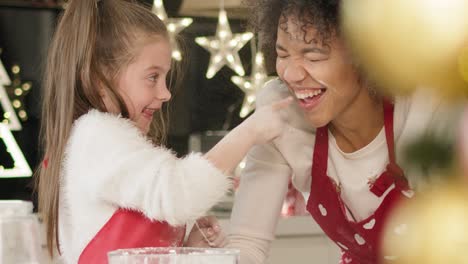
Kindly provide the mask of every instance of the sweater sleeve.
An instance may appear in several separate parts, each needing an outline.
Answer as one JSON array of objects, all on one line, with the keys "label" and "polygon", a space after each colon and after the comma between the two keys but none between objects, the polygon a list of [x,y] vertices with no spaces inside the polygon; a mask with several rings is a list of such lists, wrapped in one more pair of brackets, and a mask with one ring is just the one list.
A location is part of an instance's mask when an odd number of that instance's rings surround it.
[{"label": "sweater sleeve", "polygon": [[141,211],[152,220],[166,221],[173,225],[184,224],[201,216],[224,196],[230,185],[230,181],[225,175],[199,154],[190,154],[181,160],[168,150],[162,147],[156,147],[143,136],[139,131],[129,120],[93,110],[75,122],[66,152],[64,164],[64,171],[68,181],[78,188],[85,194],[96,199],[119,207],[132,209]]},{"label": "sweater sleeve", "polygon": [[[234,205],[231,216],[231,222],[228,247],[240,249],[241,255],[240,264],[255,264],[264,263],[268,257],[271,243],[275,237],[275,233],[280,213],[287,190],[289,181],[292,171],[288,164],[273,141],[267,144],[254,146],[249,152],[246,159],[246,167],[242,170],[240,184],[239,188],[236,193]],[[257,96],[257,106],[264,105],[287,96],[287,89],[280,90],[280,82],[276,79],[267,84],[262,93]],[[287,115],[283,117],[288,120],[292,115]]]},{"label": "sweater sleeve", "polygon": [[262,263],[267,259],[271,242],[275,236],[275,231],[284,199],[286,194],[291,171],[288,165],[285,164],[281,155],[272,145],[255,146],[247,156],[246,166],[243,170],[239,188],[236,194],[234,206],[231,217],[231,225],[229,239],[229,247],[237,248],[241,250],[241,264],[254,263]]}]

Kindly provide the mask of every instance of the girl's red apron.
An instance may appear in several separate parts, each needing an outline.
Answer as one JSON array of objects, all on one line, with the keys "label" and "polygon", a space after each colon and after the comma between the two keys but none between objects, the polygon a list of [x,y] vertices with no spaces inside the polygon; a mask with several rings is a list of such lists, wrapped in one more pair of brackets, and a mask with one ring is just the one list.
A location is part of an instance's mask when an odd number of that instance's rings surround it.
[{"label": "girl's red apron", "polygon": [[165,222],[151,221],[140,212],[122,209],[118,209],[110,219],[89,243],[81,254],[78,263],[81,264],[96,264],[107,263],[107,253],[114,250],[130,248],[151,247],[175,247],[182,246],[185,234],[185,226],[177,227],[173,227]]},{"label": "girl's red apron", "polygon": [[[383,173],[369,186],[371,192],[380,197],[388,190],[392,188],[374,213],[367,218],[359,222],[348,220],[345,205],[340,196],[340,189],[327,174],[328,156],[328,127],[317,128],[311,174],[312,180],[310,196],[307,205],[307,209],[329,238],[339,246],[343,253],[341,263],[364,264],[378,263],[379,253],[379,245],[384,222],[394,205],[401,199],[410,198],[413,194],[409,187],[403,172],[395,162],[395,150],[393,128],[393,104],[384,100],[384,113],[385,131],[389,157],[390,162]],[[395,256],[384,256],[390,260],[396,258]]]}]

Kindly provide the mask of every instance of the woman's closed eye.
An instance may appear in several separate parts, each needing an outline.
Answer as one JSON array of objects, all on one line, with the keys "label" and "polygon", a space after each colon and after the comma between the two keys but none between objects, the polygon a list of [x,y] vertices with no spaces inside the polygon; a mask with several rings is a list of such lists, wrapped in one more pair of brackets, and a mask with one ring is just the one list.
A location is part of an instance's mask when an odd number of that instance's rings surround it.
[{"label": "woman's closed eye", "polygon": [[329,56],[322,54],[315,53],[313,54],[306,54],[308,55],[304,56],[304,60],[308,61],[309,62],[318,62],[325,61],[329,59]]},{"label": "woman's closed eye", "polygon": [[277,58],[281,59],[285,59],[289,57],[289,55],[287,54],[281,53],[277,53]]},{"label": "woman's closed eye", "polygon": [[324,58],[304,58],[309,62],[319,62],[325,60]]}]

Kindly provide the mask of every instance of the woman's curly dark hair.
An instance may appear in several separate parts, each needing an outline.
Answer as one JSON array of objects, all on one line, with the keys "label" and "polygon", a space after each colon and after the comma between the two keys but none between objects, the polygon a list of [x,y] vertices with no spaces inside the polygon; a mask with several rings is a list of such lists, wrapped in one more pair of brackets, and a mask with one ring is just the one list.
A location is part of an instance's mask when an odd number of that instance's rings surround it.
[{"label": "woman's curly dark hair", "polygon": [[250,0],[249,4],[251,12],[249,23],[250,27],[260,36],[262,50],[265,55],[267,66],[269,72],[274,72],[274,61],[276,58],[276,51],[275,49],[278,27],[287,32],[288,32],[287,23],[292,16],[299,25],[305,34],[308,27],[313,26],[317,31],[317,35],[309,39],[307,34],[303,35],[304,40],[307,44],[313,41],[321,41],[325,44],[333,34],[339,32],[339,13],[341,0]]}]

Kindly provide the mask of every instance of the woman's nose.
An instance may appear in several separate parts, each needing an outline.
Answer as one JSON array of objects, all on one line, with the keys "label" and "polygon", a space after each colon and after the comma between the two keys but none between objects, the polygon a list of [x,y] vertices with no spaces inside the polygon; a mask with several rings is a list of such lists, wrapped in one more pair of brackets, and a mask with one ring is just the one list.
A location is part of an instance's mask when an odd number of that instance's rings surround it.
[{"label": "woman's nose", "polygon": [[296,62],[290,62],[286,67],[283,75],[283,79],[289,83],[299,82],[305,79],[307,74],[304,68]]}]

